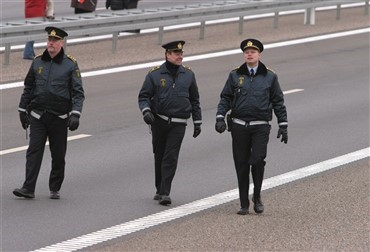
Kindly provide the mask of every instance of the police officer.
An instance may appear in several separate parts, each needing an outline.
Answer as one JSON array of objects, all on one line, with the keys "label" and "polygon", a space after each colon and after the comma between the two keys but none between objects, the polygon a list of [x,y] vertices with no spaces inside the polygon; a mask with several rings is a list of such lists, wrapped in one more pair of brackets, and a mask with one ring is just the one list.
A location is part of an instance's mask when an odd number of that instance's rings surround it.
[{"label": "police officer", "polygon": [[165,57],[166,61],[160,66],[152,68],[146,77],[138,97],[139,107],[143,115],[144,121],[149,125],[151,125],[153,150],[155,161],[155,181],[156,193],[153,200],[158,200],[160,205],[166,205],[171,204],[170,192],[171,188],[171,184],[175,174],[177,166],[179,153],[188,119],[192,116],[194,127],[193,137],[195,138],[200,134],[202,120],[198,89],[194,73],[187,67],[182,65],[183,55],[183,47],[186,41],[173,41],[162,46],[165,50]]},{"label": "police officer", "polygon": [[79,68],[75,59],[71,56],[65,54],[63,49],[64,39],[68,34],[64,31],[56,27],[46,27],[45,30],[48,34],[47,47],[43,54],[35,57],[28,72],[24,82],[24,89],[20,101],[18,110],[22,127],[26,130],[30,125],[30,138],[29,145],[26,156],[26,178],[21,188],[17,188],[13,192],[17,197],[31,198],[35,197],[34,193],[39,172],[42,161],[46,140],[49,139],[52,161],[52,165],[49,180],[50,198],[55,199],[60,199],[59,191],[64,180],[65,162],[65,157],[67,145],[67,127],[72,131],[77,129],[79,125],[79,120],[83,106],[84,94]]},{"label": "police officer", "polygon": [[[221,93],[216,116],[216,123],[215,127],[216,131],[220,133],[224,132],[226,128],[225,117],[227,117],[228,124],[232,137],[232,146],[234,162],[237,175],[241,208],[237,213],[241,215],[249,214],[249,174],[251,169],[254,186],[254,191],[252,199],[254,203],[254,211],[261,214],[264,210],[264,206],[261,199],[261,190],[270,131],[270,127],[269,123],[272,119],[272,109],[277,119],[279,127],[278,134],[278,138],[282,137],[281,141],[286,144],[288,140],[287,127],[288,125],[286,108],[284,104],[284,96],[279,84],[277,74],[265,66],[260,60],[261,54],[264,48],[262,43],[255,39],[247,39],[241,42],[240,47],[243,52],[245,62],[238,68],[230,72],[224,87]],[[230,115],[226,114],[231,109]]]}]

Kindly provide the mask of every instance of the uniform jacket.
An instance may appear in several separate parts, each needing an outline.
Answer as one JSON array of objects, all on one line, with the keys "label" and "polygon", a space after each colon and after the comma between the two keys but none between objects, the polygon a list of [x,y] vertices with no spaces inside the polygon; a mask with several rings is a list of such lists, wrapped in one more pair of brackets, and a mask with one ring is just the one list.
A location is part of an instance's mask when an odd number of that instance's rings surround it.
[{"label": "uniform jacket", "polygon": [[36,57],[32,63],[24,82],[24,90],[20,100],[19,111],[33,110],[42,114],[42,112],[47,111],[56,115],[63,115],[71,112],[76,114],[80,114],[82,110],[84,98],[84,92],[80,72],[76,61],[70,56],[65,55],[63,48],[62,48],[59,54],[52,59],[46,49],[43,54]]},{"label": "uniform jacket", "polygon": [[25,18],[43,17],[45,16],[46,6],[46,0],[25,0]]},{"label": "uniform jacket", "polygon": [[284,104],[284,96],[279,84],[277,75],[266,67],[262,62],[259,62],[256,74],[252,78],[250,75],[246,64],[245,63],[238,68],[230,72],[222,92],[220,103],[218,104],[217,117],[225,117],[226,113],[231,109],[231,116],[248,122],[257,120],[270,121],[272,120],[272,111],[273,109],[279,124],[287,124],[287,115],[286,108]]},{"label": "uniform jacket", "polygon": [[155,114],[160,114],[168,117],[188,119],[192,114],[193,122],[196,123],[201,123],[202,120],[198,89],[194,73],[189,68],[182,66],[179,67],[175,81],[164,63],[160,66],[154,68],[147,74],[138,98],[139,102],[139,107],[142,112],[150,109]]}]

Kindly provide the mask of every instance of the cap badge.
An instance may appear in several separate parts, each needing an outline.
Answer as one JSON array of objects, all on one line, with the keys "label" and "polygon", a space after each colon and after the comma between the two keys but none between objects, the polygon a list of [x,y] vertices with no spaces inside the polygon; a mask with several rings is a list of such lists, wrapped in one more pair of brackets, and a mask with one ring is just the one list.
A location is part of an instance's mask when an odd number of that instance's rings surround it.
[{"label": "cap badge", "polygon": [[54,30],[52,30],[50,34],[51,36],[55,36],[56,35],[56,31]]},{"label": "cap badge", "polygon": [[250,41],[248,41],[247,44],[248,48],[250,46],[253,46],[253,43]]},{"label": "cap badge", "polygon": [[177,49],[182,49],[183,47],[181,43],[179,43],[177,47],[179,48]]}]

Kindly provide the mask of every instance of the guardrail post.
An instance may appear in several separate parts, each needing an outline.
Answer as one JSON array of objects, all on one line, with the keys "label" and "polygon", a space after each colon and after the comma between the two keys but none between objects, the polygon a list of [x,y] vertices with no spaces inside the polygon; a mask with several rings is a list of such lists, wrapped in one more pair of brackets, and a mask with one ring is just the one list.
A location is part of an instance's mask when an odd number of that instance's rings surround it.
[{"label": "guardrail post", "polygon": [[164,28],[165,27],[161,26],[159,28],[159,34],[158,32],[159,37],[158,39],[158,43],[160,46],[163,42]]},{"label": "guardrail post", "polygon": [[314,25],[315,23],[315,8],[309,8],[305,10],[304,24],[307,25]]},{"label": "guardrail post", "polygon": [[243,32],[244,20],[244,16],[240,16],[239,19],[239,34],[241,35]]},{"label": "guardrail post", "polygon": [[117,44],[119,32],[114,32],[112,35],[112,53],[115,53],[117,50]]},{"label": "guardrail post", "polygon": [[341,5],[339,4],[337,4],[336,15],[336,20],[339,20],[340,19]]},{"label": "guardrail post", "polygon": [[364,15],[367,16],[369,15],[369,1],[365,1],[365,10]]},{"label": "guardrail post", "polygon": [[66,54],[67,52],[67,39],[65,36],[64,40],[64,44],[63,49]]},{"label": "guardrail post", "polygon": [[10,63],[10,57],[11,47],[10,43],[6,43],[5,46],[4,61],[4,65],[9,65]]},{"label": "guardrail post", "polygon": [[201,21],[200,30],[200,38],[198,39],[203,40],[205,36],[205,21]]},{"label": "guardrail post", "polygon": [[274,19],[274,27],[273,25],[274,29],[276,29],[278,28],[279,15],[279,12],[275,12]]}]

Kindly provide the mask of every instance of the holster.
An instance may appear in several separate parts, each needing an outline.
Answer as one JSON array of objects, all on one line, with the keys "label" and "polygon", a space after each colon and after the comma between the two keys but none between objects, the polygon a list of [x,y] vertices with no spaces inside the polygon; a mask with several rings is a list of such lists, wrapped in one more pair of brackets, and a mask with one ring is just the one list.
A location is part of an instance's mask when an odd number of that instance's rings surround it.
[{"label": "holster", "polygon": [[226,117],[227,126],[227,130],[230,132],[232,128],[232,122],[233,124],[232,119],[232,118],[230,114],[227,114]]}]

